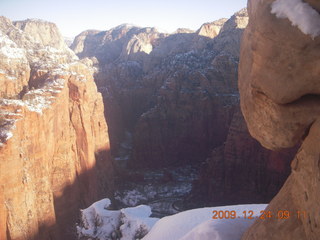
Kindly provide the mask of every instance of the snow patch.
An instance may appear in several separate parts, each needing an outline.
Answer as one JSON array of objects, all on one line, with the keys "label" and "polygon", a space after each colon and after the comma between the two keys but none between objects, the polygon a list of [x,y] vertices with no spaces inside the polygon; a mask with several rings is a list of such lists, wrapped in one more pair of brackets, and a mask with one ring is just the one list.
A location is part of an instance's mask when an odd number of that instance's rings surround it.
[{"label": "snow patch", "polygon": [[25,59],[25,50],[21,48],[18,48],[17,44],[14,42],[0,30],[0,53],[8,58],[13,59]]},{"label": "snow patch", "polygon": [[12,76],[7,75],[6,78],[8,80],[14,81],[18,79],[16,78],[18,77]]},{"label": "snow patch", "polygon": [[6,113],[8,112],[2,111],[0,113],[2,115],[7,115],[7,116],[1,118],[0,126],[1,124],[0,133],[0,139],[1,147],[5,143],[11,138],[13,137],[13,133],[12,132],[15,128],[15,122],[18,120],[14,119],[7,119],[8,115]]},{"label": "snow patch", "polygon": [[103,199],[93,204],[89,207],[81,211],[81,226],[77,226],[78,237],[93,238],[97,240],[110,239],[114,239],[129,240],[142,238],[152,227],[158,219],[149,217],[151,214],[151,208],[145,205],[141,205],[133,208],[129,208],[118,210],[107,210],[111,203],[110,199]]},{"label": "snow patch", "polygon": [[[127,206],[135,206],[141,202],[143,201],[147,201],[148,199],[145,195],[135,189],[131,190],[127,190],[122,193],[121,194],[118,190],[115,194],[115,199],[121,202]],[[152,194],[155,195],[155,193]]]},{"label": "snow patch", "polygon": [[209,220],[205,222],[200,224],[193,229],[179,240],[199,240],[197,239],[206,240],[239,240],[248,227],[252,224],[254,220],[245,219],[243,218],[232,219],[228,219],[218,220],[218,222],[212,221],[214,220]]},{"label": "snow patch", "polygon": [[27,95],[32,97],[26,100],[25,101],[26,105],[28,109],[28,110],[42,114],[43,109],[48,108],[49,108],[52,102],[47,98],[49,97],[42,96],[37,93],[34,94],[36,95],[31,96],[32,93],[27,93],[29,94]]},{"label": "snow patch", "polygon": [[6,137],[6,141],[12,137],[13,137],[13,133],[11,132],[7,132]]},{"label": "snow patch", "polygon": [[45,49],[45,51],[47,51],[51,53],[58,54],[63,54],[63,51],[60,50],[56,48],[50,46],[46,46]]},{"label": "snow patch", "polygon": [[[206,240],[240,240],[243,233],[255,220],[245,219],[243,217],[243,211],[253,211],[254,213],[253,217],[259,216],[261,211],[265,209],[268,205],[264,204],[250,204],[248,205],[238,205],[221,207],[207,208],[202,208],[186,211],[160,219],[143,239],[144,240],[199,240],[197,239]],[[240,218],[232,219],[212,219],[214,209],[215,211],[235,211]]]},{"label": "snow patch", "polygon": [[53,102],[55,98],[53,95],[56,94],[60,93],[62,88],[63,88],[64,80],[62,79],[57,79],[50,82],[44,87],[40,89],[31,90],[24,95],[23,100],[24,104],[27,106],[28,110],[42,114],[43,110],[50,107],[50,106]]},{"label": "snow patch", "polygon": [[122,240],[140,239],[145,236],[159,219],[155,218],[150,218],[151,212],[151,208],[145,205],[141,205],[136,207],[130,208],[120,209],[121,213],[122,219],[123,224],[120,226],[120,230],[122,234]]},{"label": "snow patch", "polygon": [[318,12],[307,3],[306,3],[301,0],[277,0],[271,4],[271,13],[276,15],[279,18],[288,18],[293,26],[297,26],[304,34],[309,35],[314,38],[320,35],[320,16]]},{"label": "snow patch", "polygon": [[12,105],[15,106],[25,106],[24,102],[22,100],[8,99],[1,99],[1,105],[8,106]]}]

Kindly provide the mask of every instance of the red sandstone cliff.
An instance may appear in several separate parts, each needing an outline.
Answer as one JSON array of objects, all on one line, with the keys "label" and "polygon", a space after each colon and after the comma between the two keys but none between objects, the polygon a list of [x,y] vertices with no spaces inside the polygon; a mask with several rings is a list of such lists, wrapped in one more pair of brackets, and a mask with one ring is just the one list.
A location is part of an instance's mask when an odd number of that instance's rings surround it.
[{"label": "red sandstone cliff", "polygon": [[[92,70],[77,61],[77,57],[66,47],[55,25],[41,21],[33,21],[18,22],[13,25],[8,19],[0,18],[0,53],[2,57],[0,63],[1,72],[0,83],[7,88],[1,88],[0,113],[0,239],[20,240],[25,239],[75,239],[73,226],[77,219],[78,210],[112,192],[112,176],[113,172],[109,150],[109,142],[108,131],[103,112],[104,108],[101,95],[97,90],[92,75]],[[49,29],[47,33],[44,29]]]},{"label": "red sandstone cliff", "polygon": [[[319,101],[319,45],[320,41],[319,34],[320,5],[318,1],[308,0],[294,3],[301,5],[289,8],[290,1],[282,1],[282,11],[274,5],[276,1],[270,0],[260,1],[250,0],[248,5],[250,20],[243,37],[239,70],[239,87],[241,95],[241,107],[250,132],[263,145],[271,149],[277,149],[286,148],[302,142],[301,146],[291,165],[291,174],[280,191],[270,203],[266,210],[273,214],[272,218],[265,220],[257,220],[242,238],[243,240],[286,239],[292,239],[315,240],[320,238],[320,207],[319,200],[320,192],[319,169],[320,131],[319,118],[320,114]],[[286,219],[277,219],[277,212],[288,210],[291,216]],[[314,31],[310,35],[302,25],[308,26],[308,31]],[[293,19],[297,14],[301,14],[298,19]]]}]

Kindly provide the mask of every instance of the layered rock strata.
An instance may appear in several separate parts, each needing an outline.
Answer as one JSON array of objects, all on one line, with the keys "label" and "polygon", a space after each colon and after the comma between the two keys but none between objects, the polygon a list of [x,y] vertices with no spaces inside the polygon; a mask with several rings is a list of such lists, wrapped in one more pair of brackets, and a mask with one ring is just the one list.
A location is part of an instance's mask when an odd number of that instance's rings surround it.
[{"label": "layered rock strata", "polygon": [[[292,146],[302,141],[302,145],[291,165],[291,173],[285,184],[277,195],[271,202],[266,210],[273,214],[272,218],[265,220],[258,220],[247,232],[242,239],[319,239],[320,234],[319,201],[319,141],[320,131],[319,120],[320,112],[318,95],[319,91],[319,48],[320,38],[312,34],[307,34],[303,26],[312,26],[314,18],[319,19],[320,3],[315,1],[296,1],[296,8],[288,8],[289,2],[282,1],[282,8],[278,8],[273,0],[258,1],[250,0],[248,5],[250,20],[243,37],[239,75],[239,85],[241,96],[241,105],[250,133],[265,146],[271,149],[279,149]],[[298,19],[294,19],[294,12],[298,9],[311,12]],[[290,216],[284,219],[277,219],[278,213],[285,210],[289,211]],[[311,33],[318,29],[310,28]]]},{"label": "layered rock strata", "polygon": [[112,192],[112,167],[109,146],[108,130],[104,117],[104,108],[101,95],[97,92],[97,88],[94,82],[91,69],[78,61],[76,56],[68,49],[54,24],[33,20],[13,23],[9,20],[2,17],[0,21],[0,50],[1,58],[0,65],[1,71],[0,84],[7,87],[1,88],[0,113],[0,238],[16,240],[31,239],[75,239],[75,224],[80,209]]}]

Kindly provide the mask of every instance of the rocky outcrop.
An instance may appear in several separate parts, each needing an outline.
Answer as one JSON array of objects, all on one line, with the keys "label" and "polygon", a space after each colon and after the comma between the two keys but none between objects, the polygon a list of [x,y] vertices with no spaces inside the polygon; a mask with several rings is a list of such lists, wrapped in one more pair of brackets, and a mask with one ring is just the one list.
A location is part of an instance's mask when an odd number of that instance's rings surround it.
[{"label": "rocky outcrop", "polygon": [[57,49],[66,49],[66,45],[57,27],[54,23],[52,23],[37,19],[26,19],[28,20],[20,21],[16,21],[12,23],[17,27],[17,28],[22,30],[24,33],[28,34],[32,37],[35,42],[38,42],[46,46],[50,46]]},{"label": "rocky outcrop", "polygon": [[[75,239],[75,230],[73,226],[77,219],[79,209],[88,205],[112,192],[112,177],[113,173],[109,148],[108,130],[103,113],[104,109],[101,95],[97,91],[92,75],[93,71],[78,61],[76,56],[64,45],[63,39],[59,34],[54,24],[39,21],[26,21],[13,23],[2,17],[0,21],[1,39],[1,53],[4,57],[0,61],[1,75],[0,81],[3,86],[10,85],[9,81],[13,81],[16,87],[1,88],[0,113],[0,238],[16,240],[31,239]],[[25,64],[26,68],[20,68],[18,64]]]},{"label": "rocky outcrop", "polygon": [[[319,173],[319,124],[318,120],[320,115],[319,97],[315,94],[319,93],[318,79],[319,75],[319,37],[312,36],[305,34],[297,27],[293,26],[288,17],[280,18],[270,12],[276,13],[272,0],[262,1],[251,1],[249,3],[249,13],[250,19],[248,27],[245,32],[242,44],[239,77],[239,85],[241,96],[241,105],[250,133],[265,146],[271,149],[279,149],[289,147],[304,141],[291,165],[292,172],[285,184],[277,195],[271,202],[266,210],[272,213],[273,217],[267,220],[258,220],[241,239],[319,239],[320,234],[319,223]],[[305,1],[305,8],[319,10],[320,6],[319,2],[313,1]],[[277,219],[277,212],[285,210],[290,211],[291,216],[286,219]],[[314,15],[308,15],[303,24],[309,25],[310,16],[319,17],[317,11]],[[295,10],[287,7],[288,11]]]},{"label": "rocky outcrop", "polygon": [[206,23],[201,26],[200,29],[198,29],[196,33],[199,35],[207,37],[212,38],[216,37],[219,33],[221,29],[225,23],[228,19],[224,18],[221,19],[210,23]]},{"label": "rocky outcrop", "polygon": [[213,39],[213,44],[212,46],[214,51],[221,52],[225,54],[229,54],[233,56],[239,56],[240,52],[240,42],[244,28],[246,28],[246,27],[248,23],[248,16],[247,9],[242,9],[231,17],[223,26],[219,34],[216,38]]},{"label": "rocky outcrop", "polygon": [[127,24],[124,24],[112,29],[105,31],[97,31],[93,30],[85,31],[78,35],[75,39],[71,47],[74,51],[80,58],[89,57],[96,57],[102,65],[103,64],[110,63],[116,60],[120,57],[127,57],[130,53],[130,55],[139,54],[140,52],[144,52],[148,54],[152,49],[155,43],[154,40],[160,38],[166,34],[159,33],[155,28],[142,28]]}]

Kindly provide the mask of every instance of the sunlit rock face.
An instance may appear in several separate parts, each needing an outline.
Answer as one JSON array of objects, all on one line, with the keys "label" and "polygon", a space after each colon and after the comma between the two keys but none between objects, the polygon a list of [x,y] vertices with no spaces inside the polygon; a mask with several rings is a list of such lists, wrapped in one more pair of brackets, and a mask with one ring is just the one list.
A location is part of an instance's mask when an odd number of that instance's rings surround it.
[{"label": "sunlit rock face", "polygon": [[79,209],[112,192],[112,168],[107,125],[104,118],[104,108],[101,96],[98,92],[92,76],[93,70],[80,63],[74,53],[68,49],[54,24],[35,20],[29,20],[14,23],[1,16],[0,21],[0,97],[0,239],[15,239],[19,240],[32,239],[75,239],[72,228],[77,219]]},{"label": "sunlit rock face", "polygon": [[27,19],[29,20],[19,21],[12,22],[17,28],[22,30],[23,32],[32,36],[35,42],[37,42],[47,46],[50,46],[57,49],[66,49],[66,45],[57,27],[54,23],[47,22],[42,20],[32,19]]},{"label": "sunlit rock face", "polygon": [[207,37],[212,38],[216,37],[220,32],[221,28],[223,27],[225,23],[228,19],[224,18],[210,23],[206,23],[201,26],[196,33],[199,35]]},{"label": "sunlit rock face", "polygon": [[[241,98],[241,107],[250,132],[261,144],[270,149],[279,149],[294,146],[302,141],[302,145],[291,165],[292,173],[279,193],[271,202],[267,210],[276,214],[280,210],[290,210],[291,216],[286,220],[279,220],[274,217],[269,220],[258,220],[242,239],[318,239],[320,235],[319,222],[320,224],[319,185],[319,126],[318,120],[320,115],[319,100],[320,85],[319,78],[320,51],[319,47],[320,39],[317,35],[317,27],[311,28],[309,33],[305,30],[307,26],[314,26],[314,20],[319,18],[320,3],[316,1],[295,2],[302,5],[297,9],[306,8],[308,13],[297,19],[297,13],[294,8],[288,8],[289,2],[277,0],[256,1],[250,0],[248,6],[250,22],[244,34],[241,51],[239,73],[239,86]],[[297,216],[297,211],[305,211],[306,217]],[[283,8],[279,8],[279,1]]]}]

